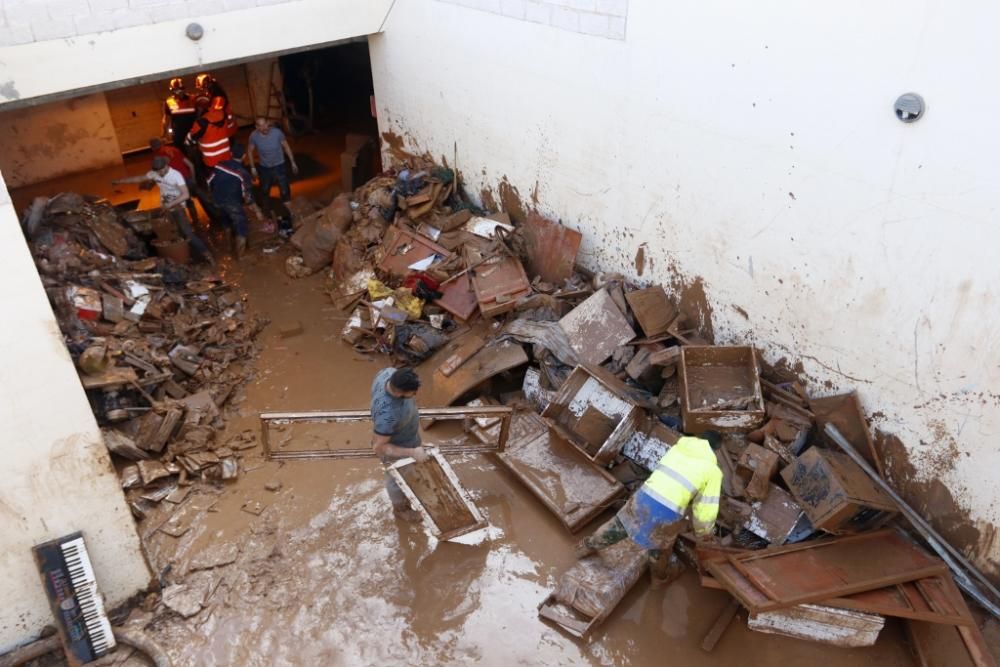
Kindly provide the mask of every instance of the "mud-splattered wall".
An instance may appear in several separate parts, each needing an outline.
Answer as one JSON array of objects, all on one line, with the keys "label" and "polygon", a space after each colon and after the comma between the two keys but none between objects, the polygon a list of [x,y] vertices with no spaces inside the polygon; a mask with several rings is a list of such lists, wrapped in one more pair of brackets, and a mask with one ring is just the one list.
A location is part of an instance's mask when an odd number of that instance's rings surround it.
[{"label": "mud-splattered wall", "polygon": [[[631,2],[625,42],[588,37],[430,0],[413,0],[398,6],[371,47],[381,129],[406,147],[457,163],[472,192],[491,191],[498,202],[519,191],[521,199],[585,232],[582,262],[705,294],[699,312],[711,312],[717,342],[754,341],[772,363],[784,357],[800,366],[817,394],[856,388],[877,429],[899,438],[885,443],[896,480],[986,570],[996,575],[1000,544],[993,542],[1000,506],[995,471],[1000,465],[994,434],[1000,432],[1000,351],[996,214],[1000,176],[993,136],[978,111],[1000,105],[1000,90],[985,80],[981,63],[1000,61],[1000,46],[988,28],[1000,21],[1000,6],[985,2],[954,6],[925,0],[899,7],[853,1],[822,13],[812,5]],[[892,111],[895,97],[912,89],[925,97],[929,108],[923,120],[903,125]]]},{"label": "mud-splattered wall", "polygon": [[104,94],[98,93],[70,100],[61,101],[29,108],[0,113],[0,169],[10,187],[29,185],[67,174],[121,164],[122,158],[116,133]]},{"label": "mud-splattered wall", "polygon": [[114,607],[148,585],[150,576],[133,520],[100,433],[61,336],[4,185],[0,179],[0,247],[4,248],[4,276],[0,284],[0,300],[8,310],[10,320],[0,333],[0,421],[3,427],[0,451],[4,474],[0,477],[0,627],[0,654],[31,638],[54,622],[32,558],[31,546],[78,531],[83,531],[99,585],[109,604]]}]

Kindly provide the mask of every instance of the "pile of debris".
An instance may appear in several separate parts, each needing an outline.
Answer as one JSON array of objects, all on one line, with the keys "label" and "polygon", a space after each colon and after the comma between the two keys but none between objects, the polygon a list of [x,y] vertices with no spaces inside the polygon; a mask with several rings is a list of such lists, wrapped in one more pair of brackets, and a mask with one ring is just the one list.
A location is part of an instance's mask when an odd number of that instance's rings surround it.
[{"label": "pile of debris", "polygon": [[224,424],[221,410],[251,371],[246,362],[256,356],[255,338],[266,322],[249,313],[241,295],[231,286],[204,270],[149,255],[160,228],[171,229],[173,224],[158,216],[158,210],[124,213],[105,202],[70,193],[36,201],[25,218],[25,233],[68,349],[78,367],[81,381],[111,452],[129,463],[120,470],[133,512],[140,519],[156,503],[173,495],[174,500],[197,478],[234,479],[238,474],[237,448],[215,443],[215,434]]},{"label": "pile of debris", "polygon": [[[888,616],[907,618],[914,636],[951,631],[976,665],[990,664],[981,636],[955,580],[968,592],[987,586],[998,601],[1000,596],[968,562],[960,569],[934,555],[897,526],[901,511],[934,550],[941,537],[926,533],[882,477],[883,468],[855,394],[812,398],[798,379],[761,366],[753,346],[712,346],[709,334],[696,329],[661,285],[635,286],[620,275],[589,274],[575,264],[582,235],[532,212],[513,222],[507,214],[479,211],[464,198],[455,172],[428,164],[413,164],[397,174],[379,177],[311,217],[303,237],[322,237],[323,262],[332,263],[331,299],[352,315],[341,336],[359,352],[392,354],[400,364],[423,363],[421,403],[435,408],[461,403],[475,407],[503,404],[519,407],[508,427],[502,418],[469,418],[466,429],[484,443],[499,443],[499,460],[573,533],[634,492],[681,433],[723,432],[726,440],[717,455],[725,479],[716,541],[709,544],[685,536],[676,554],[701,573],[703,585],[728,591],[735,601],[712,644],[741,605],[750,611],[750,628],[840,645],[871,646]],[[645,571],[645,554],[625,543],[575,565],[539,613],[573,635],[584,636],[605,618]]]}]

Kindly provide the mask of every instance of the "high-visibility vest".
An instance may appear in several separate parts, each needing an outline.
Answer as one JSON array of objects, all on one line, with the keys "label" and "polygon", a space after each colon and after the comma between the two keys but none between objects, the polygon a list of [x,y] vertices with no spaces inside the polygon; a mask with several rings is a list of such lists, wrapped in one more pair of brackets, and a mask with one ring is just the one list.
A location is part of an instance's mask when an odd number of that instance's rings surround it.
[{"label": "high-visibility vest", "polygon": [[165,103],[167,111],[171,117],[180,116],[194,116],[197,110],[194,102],[186,93],[183,97],[179,98],[173,95],[167,98]]},{"label": "high-visibility vest", "polygon": [[229,136],[231,136],[226,126],[225,117],[221,111],[211,110],[202,117],[206,123],[204,131],[198,141],[198,145],[203,161],[207,167],[211,168],[221,162],[232,158]]},{"label": "high-visibility vest", "polygon": [[695,437],[682,437],[661,458],[650,476],[643,485],[642,491],[682,517],[690,506],[693,527],[697,535],[705,535],[712,532],[718,514],[722,480],[722,472],[718,465],[716,457],[707,440]]}]

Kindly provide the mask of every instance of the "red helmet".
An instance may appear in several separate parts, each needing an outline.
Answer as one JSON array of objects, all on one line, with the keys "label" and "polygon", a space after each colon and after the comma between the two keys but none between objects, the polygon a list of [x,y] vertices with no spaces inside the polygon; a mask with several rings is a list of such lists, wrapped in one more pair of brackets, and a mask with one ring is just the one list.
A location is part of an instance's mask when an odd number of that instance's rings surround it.
[{"label": "red helmet", "polygon": [[175,77],[170,79],[169,86],[170,91],[183,90],[184,88],[183,79],[179,77]]},{"label": "red helmet", "polygon": [[216,81],[210,73],[201,73],[196,76],[195,83],[197,88],[201,89],[205,89]]}]

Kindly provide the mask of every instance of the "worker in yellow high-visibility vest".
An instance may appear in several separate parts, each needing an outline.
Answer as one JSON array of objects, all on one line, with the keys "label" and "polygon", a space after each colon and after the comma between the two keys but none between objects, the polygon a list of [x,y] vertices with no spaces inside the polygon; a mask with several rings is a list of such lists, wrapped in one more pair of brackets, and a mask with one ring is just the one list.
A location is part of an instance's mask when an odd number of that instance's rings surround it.
[{"label": "worker in yellow high-visibility vest", "polygon": [[721,445],[721,435],[713,430],[696,437],[688,436],[682,437],[661,457],[651,475],[620,511],[593,534],[577,545],[577,556],[581,558],[628,538],[648,551],[651,577],[655,584],[664,580],[674,542],[683,530],[685,516],[689,508],[692,526],[697,537],[711,537],[714,533],[715,522],[718,515],[722,476],[714,451]]}]

